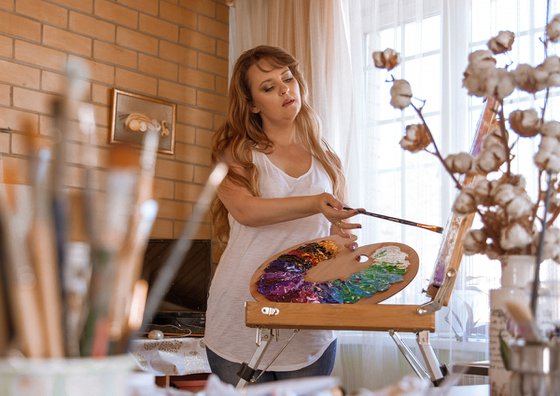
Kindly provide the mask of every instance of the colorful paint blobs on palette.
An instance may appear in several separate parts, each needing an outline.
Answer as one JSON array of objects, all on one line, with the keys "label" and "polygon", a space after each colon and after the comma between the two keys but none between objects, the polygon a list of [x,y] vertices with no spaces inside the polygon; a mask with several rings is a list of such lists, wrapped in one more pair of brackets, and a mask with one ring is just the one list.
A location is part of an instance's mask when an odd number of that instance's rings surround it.
[{"label": "colorful paint blobs on palette", "polygon": [[379,292],[385,291],[393,284],[402,281],[409,265],[407,254],[403,252],[396,246],[385,246],[375,251],[371,256],[372,264],[344,279],[336,279],[323,282],[312,282],[305,280],[306,273],[312,268],[324,261],[335,257],[339,251],[339,247],[331,240],[323,240],[306,244],[279,256],[270,262],[257,282],[257,291],[271,301],[278,302],[307,303],[322,303],[341,304],[354,303],[364,298],[368,298]]}]

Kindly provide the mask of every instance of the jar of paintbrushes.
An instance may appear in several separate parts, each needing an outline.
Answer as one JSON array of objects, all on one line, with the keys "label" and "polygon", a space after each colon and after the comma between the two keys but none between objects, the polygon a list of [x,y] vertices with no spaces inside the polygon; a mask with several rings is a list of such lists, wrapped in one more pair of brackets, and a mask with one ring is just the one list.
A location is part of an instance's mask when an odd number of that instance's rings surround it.
[{"label": "jar of paintbrushes", "polygon": [[511,384],[511,396],[547,396],[560,394],[560,343],[556,340],[545,342],[527,342],[524,340],[516,340],[510,344],[510,368],[513,373]]}]

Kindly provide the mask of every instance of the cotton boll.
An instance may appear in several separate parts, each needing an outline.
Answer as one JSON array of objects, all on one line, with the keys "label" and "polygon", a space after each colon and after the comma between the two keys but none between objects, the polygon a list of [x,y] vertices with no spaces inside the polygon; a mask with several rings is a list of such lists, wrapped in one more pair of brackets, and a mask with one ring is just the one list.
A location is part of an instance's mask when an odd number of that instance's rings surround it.
[{"label": "cotton boll", "polygon": [[495,78],[495,86],[487,88],[491,89],[487,96],[493,96],[500,100],[510,95],[514,91],[515,87],[515,79],[511,73],[504,69],[496,69],[494,73],[490,74],[491,78]]},{"label": "cotton boll", "polygon": [[486,50],[477,50],[468,55],[468,62],[469,66],[472,66],[481,69],[492,68],[496,66],[496,61],[493,57],[492,51]]},{"label": "cotton boll", "polygon": [[513,223],[501,230],[500,245],[505,251],[514,249],[523,248],[532,243],[532,239],[531,234],[521,225],[518,223]]},{"label": "cotton boll", "polygon": [[488,48],[495,54],[500,54],[511,50],[515,38],[515,34],[510,31],[500,31],[498,35],[490,39],[487,44]]},{"label": "cotton boll", "polygon": [[401,79],[398,80],[394,80],[392,86],[390,90],[391,99],[390,104],[394,107],[402,110],[411,104],[412,92],[411,87],[408,81]]},{"label": "cotton boll", "polygon": [[484,253],[487,247],[486,240],[487,240],[487,236],[485,231],[480,229],[480,230],[475,229],[468,231],[463,239],[463,253],[467,255],[471,255],[480,253]]},{"label": "cotton boll", "polygon": [[560,138],[560,122],[556,121],[548,121],[543,124],[541,129],[541,133],[545,136],[550,137]]},{"label": "cotton boll", "polygon": [[498,205],[504,207],[512,201],[518,194],[518,190],[514,188],[511,184],[504,183],[497,186],[493,194],[494,202]]},{"label": "cotton boll", "polygon": [[466,174],[470,172],[474,169],[474,159],[472,155],[465,152],[461,152],[461,153],[449,155],[445,160],[446,165],[453,173]]},{"label": "cotton boll", "polygon": [[464,75],[463,82],[463,86],[468,89],[468,94],[471,95],[481,97],[493,96],[497,88],[498,80],[498,76],[496,73],[496,69],[492,67],[484,67],[482,68],[475,65],[469,65],[463,74]]},{"label": "cotton boll", "polygon": [[430,136],[424,124],[412,124],[407,126],[406,127],[406,135],[401,139],[400,144],[403,149],[412,152],[417,152],[422,150],[428,146],[431,142]]},{"label": "cotton boll", "polygon": [[[560,262],[560,230],[555,227],[551,227],[546,230],[544,235],[543,252],[543,259],[552,259],[557,262]],[[534,244],[538,246],[540,235],[540,233],[536,233],[534,237]]]},{"label": "cotton boll", "polygon": [[484,148],[477,158],[475,160],[475,166],[477,171],[482,174],[487,174],[494,171],[497,171],[500,167],[506,160],[506,152],[502,145],[495,144],[488,147]]},{"label": "cotton boll", "polygon": [[394,50],[390,48],[388,48],[383,51],[376,51],[372,53],[372,57],[374,62],[375,67],[380,68],[384,68],[388,70],[391,70],[399,64],[400,64],[400,57],[399,53]]},{"label": "cotton boll", "polygon": [[495,187],[495,183],[491,182],[485,178],[477,181],[473,184],[473,188],[476,201],[476,203],[480,205],[489,206],[493,205],[492,191]]},{"label": "cotton boll", "polygon": [[520,136],[525,137],[533,137],[538,133],[541,126],[541,121],[537,112],[533,109],[529,109],[527,110],[517,110],[510,113],[509,120],[511,128]]},{"label": "cotton boll", "polygon": [[460,192],[455,201],[453,206],[453,210],[455,213],[464,215],[465,214],[474,213],[476,210],[476,201],[474,191],[471,187],[463,187]]},{"label": "cotton boll", "polygon": [[522,90],[530,93],[534,93],[538,91],[534,73],[533,67],[528,64],[519,64],[513,72],[514,80],[517,87]]},{"label": "cotton boll", "polygon": [[560,39],[560,14],[556,14],[553,18],[547,25],[546,27],[546,31],[548,39],[553,42],[558,42]]},{"label": "cotton boll", "polygon": [[533,204],[527,194],[522,194],[520,195],[516,195],[506,206],[506,212],[511,219],[519,219],[523,217],[528,216],[532,213],[533,208]]}]

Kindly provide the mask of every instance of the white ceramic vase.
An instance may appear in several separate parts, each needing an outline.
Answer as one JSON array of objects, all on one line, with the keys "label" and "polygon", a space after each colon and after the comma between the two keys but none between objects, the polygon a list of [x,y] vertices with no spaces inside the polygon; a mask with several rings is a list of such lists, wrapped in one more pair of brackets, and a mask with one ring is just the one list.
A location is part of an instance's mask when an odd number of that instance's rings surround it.
[{"label": "white ceramic vase", "polygon": [[490,317],[489,344],[490,366],[489,370],[490,392],[492,396],[510,396],[512,373],[509,369],[509,361],[511,353],[509,342],[518,335],[515,325],[506,308],[506,302],[513,299],[518,303],[528,306],[531,285],[534,278],[535,256],[523,255],[511,255],[500,259],[502,267],[501,288],[490,290]]}]

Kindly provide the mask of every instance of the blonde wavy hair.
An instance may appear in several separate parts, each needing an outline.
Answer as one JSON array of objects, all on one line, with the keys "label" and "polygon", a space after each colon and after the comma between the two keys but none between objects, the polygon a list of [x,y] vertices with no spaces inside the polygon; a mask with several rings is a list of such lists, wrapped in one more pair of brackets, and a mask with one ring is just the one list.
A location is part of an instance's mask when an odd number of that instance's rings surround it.
[{"label": "blonde wavy hair", "polygon": [[[288,67],[299,84],[302,101],[301,109],[295,119],[296,129],[303,144],[322,165],[332,180],[334,194],[339,200],[344,200],[345,183],[340,160],[325,140],[321,138],[321,131],[319,119],[307,100],[307,86],[298,66],[297,60],[281,48],[270,46],[259,46],[241,53],[234,67],[229,88],[229,99],[226,120],[213,136],[212,159],[214,163],[222,159],[227,150],[237,164],[246,170],[250,178],[246,178],[230,170],[227,176],[232,182],[245,187],[255,196],[261,196],[258,187],[258,171],[252,161],[252,149],[267,153],[274,151],[274,145],[263,130],[261,116],[249,110],[253,101],[248,78],[248,69],[264,59],[275,68]],[[220,242],[227,243],[229,232],[228,211],[217,197],[212,204],[211,211],[215,237]]]}]

